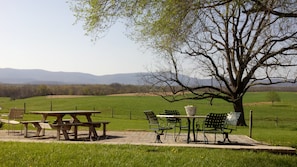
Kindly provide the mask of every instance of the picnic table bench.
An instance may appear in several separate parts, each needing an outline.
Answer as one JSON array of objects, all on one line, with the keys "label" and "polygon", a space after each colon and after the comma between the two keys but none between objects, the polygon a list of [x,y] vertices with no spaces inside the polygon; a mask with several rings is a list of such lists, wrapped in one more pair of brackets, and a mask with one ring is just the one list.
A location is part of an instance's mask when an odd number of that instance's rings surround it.
[{"label": "picnic table bench", "polygon": [[[40,136],[40,131],[41,133],[42,129],[55,129],[60,126],[56,124],[55,123],[51,124],[46,120],[47,121],[35,120],[31,120],[27,121],[28,120],[24,121],[19,122],[24,125],[24,136],[25,138],[28,137],[28,128],[29,130],[28,125],[31,124],[32,124],[33,127],[37,129],[36,134],[36,136]],[[67,128],[69,131],[70,123],[69,125],[70,121],[71,120],[63,120],[63,123],[68,123],[68,126],[64,125],[63,128]]]},{"label": "picnic table bench", "polygon": [[[40,132],[44,129],[56,129],[57,131],[57,139],[60,140],[60,131],[64,132],[62,133],[68,133],[64,131],[68,131],[73,127],[74,127],[74,131],[73,129],[74,135],[74,139],[77,139],[77,132],[78,126],[82,126],[89,127],[89,136],[90,140],[94,140],[91,138],[94,137],[97,139],[99,138],[96,131],[95,131],[91,128],[100,128],[102,124],[102,137],[106,138],[106,126],[111,122],[107,121],[85,122],[73,122],[70,120],[63,120],[63,122],[61,123],[53,122],[55,123],[49,123],[49,121],[33,120],[30,121],[24,121],[20,122],[24,125],[25,133],[24,131],[24,136],[25,138],[28,137],[28,124],[32,124],[37,130],[36,132],[36,136],[40,136]],[[67,140],[70,139],[66,137],[65,139]],[[63,136],[67,136],[69,135],[65,135]]]},{"label": "picnic table bench", "polygon": [[[77,130],[78,126],[84,126],[89,127],[89,136],[90,140],[94,140],[91,138],[94,137],[98,136],[96,131],[93,131],[90,127],[96,128],[100,128],[102,124],[102,135],[105,139],[106,135],[106,126],[111,122],[107,121],[99,121],[97,122],[74,122],[76,123],[68,122],[63,122],[62,124],[56,123],[51,124],[47,123],[40,123],[42,128],[51,129],[57,129],[57,135],[60,135],[60,130],[67,130],[67,131],[71,129],[71,127],[74,127],[74,131],[73,129],[75,139],[77,139]],[[96,134],[93,133],[96,132]]]},{"label": "picnic table bench", "polygon": [[[102,130],[102,135],[105,139],[106,137],[106,128],[107,124],[111,123],[108,121],[97,121],[95,122],[85,122],[84,121],[83,126],[89,126],[87,127],[91,126],[94,127],[98,127],[98,128],[102,126],[100,125],[103,125]],[[89,134],[90,139],[91,139],[92,133],[93,133],[90,129]],[[95,134],[92,135],[96,136]]]},{"label": "picnic table bench", "polygon": [[[21,122],[24,126],[24,137],[27,138],[28,136],[28,124],[32,124],[34,128],[35,127],[37,129],[36,134],[36,136],[39,136],[42,129],[43,129],[41,125],[39,124],[43,122],[40,120],[31,120],[29,121],[21,121]],[[44,121],[44,123],[48,123],[48,121]]]},{"label": "picnic table bench", "polygon": [[[65,133],[65,130],[68,131],[72,128],[70,127],[74,127],[74,131],[73,129],[74,134],[74,138],[76,141],[77,137],[77,130],[78,126],[83,126],[83,123],[78,122],[72,123],[71,122],[67,123],[63,122],[65,123],[57,123],[49,124],[49,126],[53,129],[57,129],[57,139],[60,140],[60,131],[62,130],[63,133]],[[66,137],[67,140],[70,139]]]}]

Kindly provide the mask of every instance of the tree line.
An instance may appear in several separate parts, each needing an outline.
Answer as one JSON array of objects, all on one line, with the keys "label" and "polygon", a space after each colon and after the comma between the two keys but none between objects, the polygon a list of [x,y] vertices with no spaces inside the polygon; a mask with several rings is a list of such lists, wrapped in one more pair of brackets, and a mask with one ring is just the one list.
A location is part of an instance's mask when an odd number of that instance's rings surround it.
[{"label": "tree line", "polygon": [[0,84],[0,97],[9,97],[12,99],[11,100],[27,98],[36,96],[59,95],[92,95],[96,96],[103,95],[117,94],[132,93],[143,93],[148,92],[149,88],[148,86],[136,85],[124,85],[117,83],[112,83],[114,84],[106,85],[49,85],[43,84],[39,85],[13,84]]},{"label": "tree line", "polygon": [[[12,100],[18,99],[22,99],[36,96],[59,95],[87,95],[92,96],[109,95],[114,94],[137,93],[152,93],[153,91],[150,86],[146,85],[125,85],[117,83],[115,83],[108,85],[53,85],[39,84],[41,85],[18,84],[0,84],[0,97],[8,97]],[[297,92],[297,86],[286,87],[268,86],[264,87],[254,87],[248,91],[250,92],[279,91],[285,92],[289,91],[292,92]],[[166,91],[171,92],[168,88]]]}]

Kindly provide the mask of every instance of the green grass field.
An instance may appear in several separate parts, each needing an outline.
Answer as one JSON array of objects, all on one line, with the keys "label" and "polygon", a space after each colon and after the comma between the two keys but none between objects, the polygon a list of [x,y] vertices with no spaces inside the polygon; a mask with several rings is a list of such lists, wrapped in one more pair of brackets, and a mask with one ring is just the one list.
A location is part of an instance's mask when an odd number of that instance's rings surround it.
[{"label": "green grass field", "polygon": [[[297,162],[296,156],[278,155],[267,153],[259,153],[247,151],[218,150],[214,149],[181,148],[167,147],[132,146],[128,145],[120,146],[77,144],[63,144],[63,150],[59,150],[55,144],[35,143],[26,144],[15,142],[0,142],[0,160],[5,163],[0,164],[0,166],[110,166],[213,166],[268,166],[294,166]],[[76,109],[81,110],[98,110],[103,113],[94,116],[94,120],[109,120],[108,130],[122,130],[135,129],[148,130],[148,126],[143,113],[144,110],[152,110],[159,114],[165,109],[176,109],[185,115],[184,106],[190,104],[197,106],[197,115],[204,115],[210,112],[227,112],[232,111],[232,105],[220,100],[214,100],[212,107],[208,100],[194,101],[183,101],[174,103],[170,103],[157,96],[95,96],[93,97],[57,98],[37,97],[11,101],[7,98],[0,98],[1,113],[7,113],[11,107],[21,108],[26,107],[26,112],[25,119],[29,120],[34,119],[40,119],[39,115],[29,114],[29,111],[44,110],[72,110]],[[268,102],[266,96],[267,92],[247,93],[244,99],[245,116],[247,124],[249,121],[249,111],[253,109],[253,138],[274,145],[297,147],[297,92],[278,92],[282,101],[275,103]],[[249,127],[240,127],[233,133],[249,135]],[[81,150],[86,150],[86,153],[81,153]],[[17,162],[22,159],[22,163]]]},{"label": "green grass field", "polygon": [[179,167],[185,166],[214,167],[220,166],[245,167],[292,167],[296,165],[297,161],[296,156],[272,154],[265,152],[237,151],[232,150],[212,149],[185,148],[179,147],[160,147],[146,146],[124,145],[111,145],[89,144],[85,144],[37,143],[33,143],[4,142],[0,143],[1,148],[0,157],[1,162],[0,166],[7,167],[17,166],[20,167],[59,167],[63,166],[82,167],[132,167],[145,167],[158,166],[162,167],[166,166]]}]

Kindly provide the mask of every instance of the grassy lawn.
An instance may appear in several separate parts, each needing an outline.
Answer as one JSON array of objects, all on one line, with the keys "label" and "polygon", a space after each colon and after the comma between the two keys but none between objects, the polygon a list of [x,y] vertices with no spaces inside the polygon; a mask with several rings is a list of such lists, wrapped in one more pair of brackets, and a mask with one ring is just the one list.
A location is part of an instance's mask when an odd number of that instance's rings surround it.
[{"label": "grassy lawn", "polygon": [[37,167],[49,166],[53,167],[60,166],[86,167],[91,166],[135,166],[139,167],[154,166],[201,166],[201,167],[205,166],[209,167],[216,166],[251,167],[251,166],[264,167],[294,166],[297,162],[296,156],[282,155],[278,155],[264,152],[238,151],[215,149],[179,148],[181,147],[161,147],[143,146],[121,145],[110,145],[88,144],[69,144],[53,143],[49,144],[43,143],[30,143],[6,142],[8,143],[0,142],[1,149],[0,156],[1,163],[0,166],[17,166],[21,167],[26,166],[39,166]]},{"label": "grassy lawn", "polygon": [[[295,166],[297,162],[297,156],[278,155],[269,153],[258,152],[211,149],[164,147],[140,146],[123,145],[119,146],[113,145],[83,144],[34,143],[0,142],[0,166],[242,166]],[[107,120],[111,122],[108,126],[108,130],[128,130],[133,129],[144,130],[148,130],[148,126],[143,113],[144,110],[152,110],[158,113],[162,113],[164,109],[176,109],[185,114],[183,106],[190,104],[197,106],[198,110],[198,115],[204,115],[210,112],[227,112],[232,111],[232,105],[219,100],[214,100],[212,107],[208,100],[194,101],[184,101],[173,103],[169,103],[159,97],[153,96],[93,96],[91,97],[63,98],[55,98],[39,97],[10,101],[9,98],[0,98],[1,113],[7,113],[11,107],[23,108],[26,105],[26,110],[25,119],[30,120],[40,119],[40,115],[29,114],[29,111],[44,110],[72,110],[76,109],[83,110],[98,110],[103,113],[94,115],[94,120]],[[252,136],[254,139],[275,145],[297,147],[297,105],[296,101],[297,97],[297,93],[293,92],[278,92],[282,101],[272,104],[266,100],[266,92],[247,93],[244,99],[245,117],[248,124],[249,120],[249,111],[253,109],[253,132]],[[249,135],[249,127],[240,127],[233,133],[240,134]],[[6,129],[5,125],[2,129]]]}]

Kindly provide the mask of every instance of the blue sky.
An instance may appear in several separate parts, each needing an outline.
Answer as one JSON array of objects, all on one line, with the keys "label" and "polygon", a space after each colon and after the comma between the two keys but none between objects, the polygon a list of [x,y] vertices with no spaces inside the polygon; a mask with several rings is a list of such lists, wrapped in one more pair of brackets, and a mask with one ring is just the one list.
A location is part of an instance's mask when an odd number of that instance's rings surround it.
[{"label": "blue sky", "polygon": [[146,72],[148,66],[152,65],[153,55],[148,51],[141,48],[141,45],[132,41],[125,36],[125,27],[119,24],[116,25],[109,30],[107,35],[95,42],[91,42],[91,37],[86,36],[81,24],[74,24],[75,20],[73,14],[65,0],[0,0],[0,56],[1,54],[0,68],[31,69],[42,69],[50,71],[81,72],[99,75],[122,73]]}]

